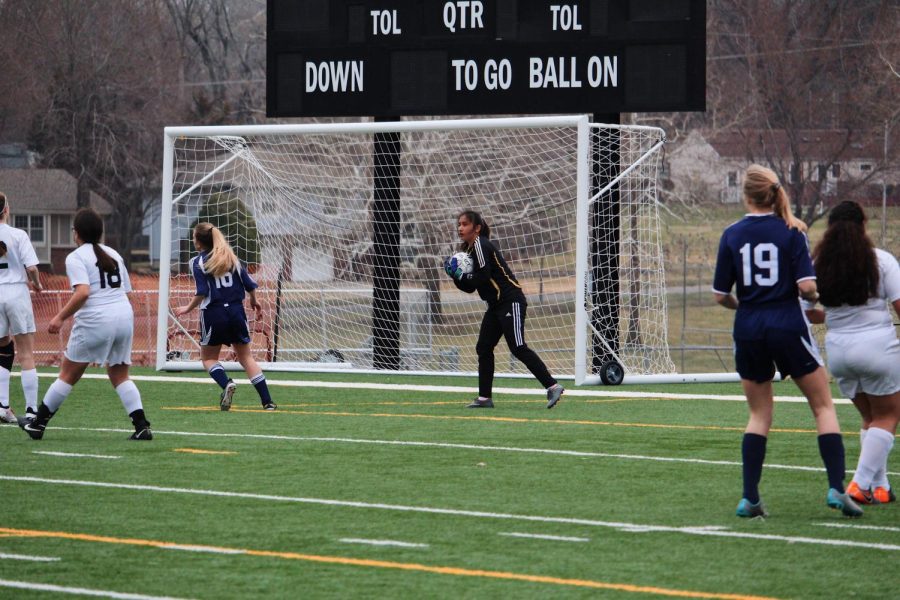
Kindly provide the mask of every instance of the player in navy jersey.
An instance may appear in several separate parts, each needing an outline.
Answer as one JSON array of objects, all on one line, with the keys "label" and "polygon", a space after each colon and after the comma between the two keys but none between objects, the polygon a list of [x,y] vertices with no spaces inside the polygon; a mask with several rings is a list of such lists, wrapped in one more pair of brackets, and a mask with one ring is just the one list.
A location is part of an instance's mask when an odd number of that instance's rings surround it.
[{"label": "player in navy jersey", "polygon": [[[773,171],[759,165],[752,165],[746,170],[743,187],[744,203],[749,212],[744,218],[725,229],[720,241],[713,286],[716,302],[736,312],[733,331],[736,367],[741,378],[750,413],[742,442],[744,493],[735,513],[741,517],[765,517],[767,513],[759,495],[758,485],[761,477],[774,404],[772,383],[776,366],[783,377],[790,376],[805,396],[816,420],[819,450],[825,465],[829,483],[826,502],[829,507],[841,510],[846,516],[862,516],[862,509],[844,492],[845,452],[825,370],[798,297],[814,302],[818,297],[816,282],[803,223],[793,216],[787,195]],[[736,285],[736,297],[730,293]]]},{"label": "player in navy jersey", "polygon": [[257,284],[240,262],[220,230],[210,223],[204,222],[196,225],[193,234],[193,242],[199,254],[191,260],[191,269],[196,285],[196,294],[190,303],[177,309],[174,314],[181,316],[200,306],[201,359],[209,374],[222,389],[220,397],[220,410],[229,411],[237,385],[229,378],[219,360],[222,345],[231,345],[239,361],[258,393],[264,410],[273,410],[277,408],[270,395],[264,374],[251,354],[249,329],[243,303],[245,296],[249,296],[251,307],[258,312],[262,309],[256,297]]},{"label": "player in navy jersey", "polygon": [[89,208],[82,208],[76,213],[73,224],[74,238],[78,248],[67,255],[65,262],[67,275],[74,294],[51,320],[47,330],[52,334],[59,333],[64,321],[74,316],[74,321],[57,379],[48,388],[33,420],[21,418],[18,425],[33,439],[42,439],[48,422],[58,411],[84,373],[89,364],[94,363],[107,366],[108,377],[136,431],[128,439],[142,441],[152,440],[153,436],[143,408],[140,392],[129,376],[133,335],[133,311],[128,297],[131,287],[129,275],[122,258],[114,249],[100,243],[103,233],[103,221],[99,214]]},{"label": "player in navy jersey", "polygon": [[493,408],[492,389],[495,365],[493,352],[501,337],[505,337],[511,353],[522,362],[547,390],[547,409],[553,408],[559,401],[564,389],[550,373],[538,355],[525,344],[524,337],[524,327],[527,305],[526,299],[518,282],[498,249],[489,239],[490,231],[489,226],[478,212],[470,210],[461,213],[457,218],[458,233],[461,240],[460,251],[468,252],[473,259],[473,271],[467,274],[454,266],[449,259],[445,263],[445,270],[452,278],[457,288],[467,293],[477,292],[488,305],[482,321],[476,346],[478,361],[479,396],[469,404],[468,408]]}]

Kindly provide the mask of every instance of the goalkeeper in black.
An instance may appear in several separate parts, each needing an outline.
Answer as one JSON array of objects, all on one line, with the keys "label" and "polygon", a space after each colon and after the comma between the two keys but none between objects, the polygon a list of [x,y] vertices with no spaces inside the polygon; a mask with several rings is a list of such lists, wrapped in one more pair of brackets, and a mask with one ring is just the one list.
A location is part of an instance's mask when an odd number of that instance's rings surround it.
[{"label": "goalkeeper in black", "polygon": [[467,408],[493,408],[492,387],[495,368],[494,350],[501,337],[505,338],[511,353],[526,366],[547,390],[547,409],[554,408],[565,390],[550,373],[541,358],[525,344],[524,329],[527,306],[526,298],[518,282],[498,249],[489,239],[490,231],[489,226],[478,212],[469,210],[459,214],[457,221],[458,233],[461,240],[460,251],[468,253],[472,259],[473,265],[471,273],[464,273],[462,268],[450,258],[445,263],[445,270],[452,278],[457,288],[467,293],[477,292],[488,305],[481,324],[476,349],[478,360],[479,395]]}]

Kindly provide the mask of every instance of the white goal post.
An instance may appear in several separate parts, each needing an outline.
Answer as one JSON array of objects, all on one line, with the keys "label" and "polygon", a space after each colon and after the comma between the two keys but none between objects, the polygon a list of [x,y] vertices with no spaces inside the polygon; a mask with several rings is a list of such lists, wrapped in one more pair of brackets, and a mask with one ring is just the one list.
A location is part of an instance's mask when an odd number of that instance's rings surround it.
[{"label": "white goal post", "polygon": [[[258,317],[247,308],[255,356],[267,370],[327,370],[472,375],[478,370],[474,346],[485,305],[477,296],[459,292],[442,270],[443,259],[457,250],[456,215],[469,208],[481,212],[527,297],[526,340],[557,377],[573,377],[578,384],[631,382],[696,381],[702,376],[676,374],[667,343],[666,288],[657,201],[657,175],[664,135],[658,128],[591,124],[585,116],[282,125],[166,128],[161,220],[160,293],[156,368],[163,370],[200,369],[197,312],[176,319],[172,309],[189,301],[195,290],[188,265],[193,249],[190,229],[201,220],[218,225],[257,280],[263,311]],[[501,341],[495,352],[498,375],[531,377]]]}]

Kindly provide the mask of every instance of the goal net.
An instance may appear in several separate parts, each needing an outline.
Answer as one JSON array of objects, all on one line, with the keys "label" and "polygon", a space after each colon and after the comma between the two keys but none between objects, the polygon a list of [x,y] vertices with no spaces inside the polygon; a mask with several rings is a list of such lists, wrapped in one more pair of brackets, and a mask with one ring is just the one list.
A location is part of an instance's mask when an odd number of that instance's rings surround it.
[{"label": "goal net", "polygon": [[[260,315],[247,308],[255,356],[265,369],[383,371],[430,374],[472,374],[478,370],[474,347],[486,305],[476,295],[458,291],[443,270],[443,259],[458,250],[457,215],[466,208],[480,211],[491,227],[491,234],[521,284],[528,302],[525,338],[557,377],[575,377],[577,383],[596,383],[600,368],[612,361],[629,377],[675,372],[667,347],[665,283],[656,199],[657,171],[663,132],[657,128],[591,125],[585,116],[373,123],[166,128],[157,367],[161,369],[199,369],[199,313],[175,317],[172,309],[187,303],[196,291],[188,263],[195,253],[190,236],[195,223],[207,220],[221,229],[259,284]],[[531,376],[500,341],[495,352],[497,375]]]}]

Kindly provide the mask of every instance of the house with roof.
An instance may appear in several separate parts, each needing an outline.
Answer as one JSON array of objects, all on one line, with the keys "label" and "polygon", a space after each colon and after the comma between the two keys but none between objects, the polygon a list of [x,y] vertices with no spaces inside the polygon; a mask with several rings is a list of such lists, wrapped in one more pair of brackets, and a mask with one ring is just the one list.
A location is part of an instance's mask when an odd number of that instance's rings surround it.
[{"label": "house with roof", "polygon": [[742,172],[752,162],[776,166],[776,171],[781,173],[786,184],[794,189],[803,188],[805,193],[814,192],[825,198],[836,198],[846,190],[854,189],[854,196],[881,196],[883,186],[891,204],[899,203],[900,167],[889,162],[885,168],[884,139],[877,136],[854,136],[843,130],[809,130],[794,132],[791,136],[786,130],[753,130],[725,131],[707,134],[695,129],[668,155],[666,167],[674,192],[690,202],[700,202],[741,203]]},{"label": "house with roof", "polygon": [[[77,210],[77,179],[64,170],[60,169],[0,168],[0,189],[8,198],[11,216],[9,224],[28,232],[42,269],[53,273],[65,273],[65,256],[75,248],[72,229],[74,215]],[[89,204],[105,218],[113,213],[112,206],[104,199],[91,191]]]}]

